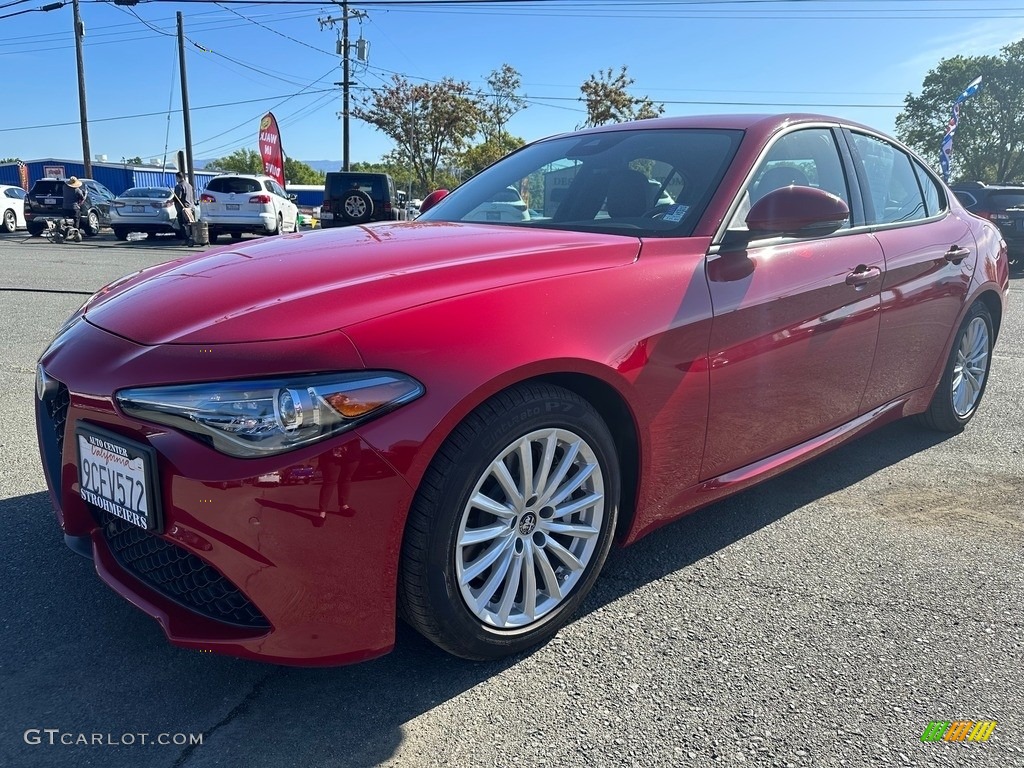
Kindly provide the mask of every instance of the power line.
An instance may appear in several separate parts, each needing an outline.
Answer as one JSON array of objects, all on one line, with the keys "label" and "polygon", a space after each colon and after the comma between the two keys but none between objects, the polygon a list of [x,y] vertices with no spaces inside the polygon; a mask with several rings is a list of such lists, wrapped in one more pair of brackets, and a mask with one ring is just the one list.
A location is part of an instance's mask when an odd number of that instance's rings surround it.
[{"label": "power line", "polygon": [[[192,111],[217,109],[234,106],[271,101],[284,98],[292,98],[295,94],[290,96],[283,94],[269,97],[265,97],[218,104],[191,107]],[[13,127],[9,128],[0,128],[0,133],[19,131],[37,130],[79,125],[79,121]],[[163,111],[99,118],[90,118],[90,122],[108,122],[166,115]],[[308,93],[323,93],[336,91],[336,89],[327,88],[316,91],[311,91]],[[182,109],[176,109],[172,111],[179,114]]]}]

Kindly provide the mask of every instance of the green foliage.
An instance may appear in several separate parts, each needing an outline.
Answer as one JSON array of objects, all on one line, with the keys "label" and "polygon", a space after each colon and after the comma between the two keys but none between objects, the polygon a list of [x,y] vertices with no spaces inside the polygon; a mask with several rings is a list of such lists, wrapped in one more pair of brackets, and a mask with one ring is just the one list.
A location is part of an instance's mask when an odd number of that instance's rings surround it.
[{"label": "green foliage", "polygon": [[524,145],[523,139],[505,134],[499,137],[489,138],[482,143],[472,146],[463,153],[460,162],[460,167],[464,170],[466,178],[477,173],[506,155]]},{"label": "green foliage", "polygon": [[461,153],[468,142],[477,132],[481,119],[481,108],[468,83],[447,78],[438,83],[413,84],[399,75],[393,75],[391,85],[376,89],[352,113],[394,140],[395,150],[388,156],[391,162],[410,168],[420,189],[436,189],[442,166],[451,164]]},{"label": "green foliage", "polygon": [[496,146],[501,146],[506,134],[505,127],[510,119],[517,113],[526,108],[525,99],[518,94],[522,78],[517,70],[507,63],[499,69],[493,71],[486,80],[490,90],[480,101],[482,121],[480,129],[486,143],[494,141]]},{"label": "green foliage", "polygon": [[654,103],[647,97],[634,97],[629,94],[628,88],[634,84],[634,79],[628,76],[626,67],[622,66],[618,74],[609,68],[589,77],[587,81],[580,86],[587,111],[587,121],[580,127],[590,127],[613,123],[657,117],[664,113],[664,105]]},{"label": "green foliage", "polygon": [[216,159],[207,164],[206,170],[231,173],[252,174],[261,174],[264,170],[262,159],[257,151],[243,147],[225,157]]},{"label": "green foliage", "polygon": [[[207,164],[206,170],[222,172],[248,174],[264,174],[264,167],[262,159],[257,151],[246,148],[242,148],[223,158],[216,159]],[[325,174],[300,161],[285,157],[285,174],[286,182],[290,184],[322,184],[325,180]]]},{"label": "green foliage", "polygon": [[983,76],[981,90],[960,105],[960,118],[953,145],[950,180],[970,179],[994,183],[1024,180],[1024,39],[1003,47],[999,56],[955,57],[943,60],[926,75],[920,95],[907,94],[903,111],[896,117],[896,136],[938,169],[940,147],[954,101],[977,76]]},{"label": "green foliage", "polygon": [[1,160],[0,159],[0,164],[15,163],[19,162],[21,158],[5,158]]},{"label": "green foliage", "polygon": [[286,157],[285,162],[285,177],[288,184],[323,184],[325,180],[325,173],[315,169],[303,162]]}]

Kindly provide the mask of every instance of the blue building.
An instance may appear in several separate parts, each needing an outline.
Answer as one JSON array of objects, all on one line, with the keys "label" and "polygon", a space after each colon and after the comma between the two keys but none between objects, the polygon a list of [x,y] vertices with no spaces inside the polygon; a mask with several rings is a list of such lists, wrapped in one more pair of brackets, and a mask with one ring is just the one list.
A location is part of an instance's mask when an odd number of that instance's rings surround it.
[{"label": "blue building", "polygon": [[[92,163],[92,178],[105,186],[117,196],[133,186],[153,186],[174,187],[176,168],[163,169],[159,167],[97,161]],[[50,158],[24,162],[28,172],[28,189],[38,179],[47,177],[66,178],[73,176],[85,178],[84,164],[80,161],[74,161]],[[18,162],[0,163],[0,184],[22,186]],[[217,172],[197,171],[194,176],[197,195],[204,189],[209,180],[215,176]]]}]

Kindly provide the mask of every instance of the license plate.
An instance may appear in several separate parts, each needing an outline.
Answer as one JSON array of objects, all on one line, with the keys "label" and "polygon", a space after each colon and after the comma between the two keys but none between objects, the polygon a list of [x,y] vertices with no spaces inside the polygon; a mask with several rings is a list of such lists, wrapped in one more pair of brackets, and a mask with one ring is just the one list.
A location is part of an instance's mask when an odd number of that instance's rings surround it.
[{"label": "license plate", "polygon": [[162,520],[156,498],[155,453],[152,449],[98,428],[80,424],[75,428],[78,451],[79,494],[83,500],[131,524],[150,531],[160,532]]},{"label": "license plate", "polygon": [[226,209],[229,210],[238,210],[240,209],[240,205],[238,204],[226,204]]},{"label": "license plate", "polygon": [[132,212],[135,213],[144,213],[146,210],[145,206],[137,205],[133,205],[132,208]]}]

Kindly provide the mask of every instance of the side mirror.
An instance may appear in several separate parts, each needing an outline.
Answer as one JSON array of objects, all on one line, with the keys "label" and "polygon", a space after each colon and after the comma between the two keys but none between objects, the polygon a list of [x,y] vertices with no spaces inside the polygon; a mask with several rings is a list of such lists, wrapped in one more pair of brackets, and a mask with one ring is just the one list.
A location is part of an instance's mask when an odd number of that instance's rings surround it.
[{"label": "side mirror", "polygon": [[846,203],[836,195],[814,187],[789,185],[772,191],[753,204],[746,218],[746,224],[752,236],[788,235],[802,237],[826,235],[838,230],[849,218],[850,212]]},{"label": "side mirror", "polygon": [[420,205],[419,211],[421,214],[428,211],[449,194],[449,190],[445,189],[439,189],[430,193],[423,201]]}]

